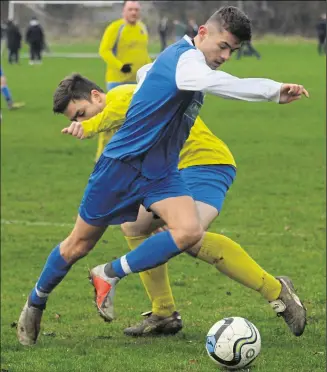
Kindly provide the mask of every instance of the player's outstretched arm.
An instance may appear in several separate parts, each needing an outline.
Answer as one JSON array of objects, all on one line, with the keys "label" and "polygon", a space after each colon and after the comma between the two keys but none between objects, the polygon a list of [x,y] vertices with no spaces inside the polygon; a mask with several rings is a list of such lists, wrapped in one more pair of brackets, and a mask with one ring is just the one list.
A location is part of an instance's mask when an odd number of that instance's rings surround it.
[{"label": "player's outstretched arm", "polygon": [[301,85],[293,84],[284,84],[270,79],[260,78],[244,78],[242,79],[221,71],[213,71],[206,63],[203,54],[197,50],[190,50],[182,54],[178,62],[176,70],[176,81],[177,87],[181,90],[187,90],[202,91],[206,93],[210,93],[225,98],[230,99],[250,101],[254,102],[271,101],[278,103],[289,103],[299,99],[303,93],[308,97],[308,93]]}]

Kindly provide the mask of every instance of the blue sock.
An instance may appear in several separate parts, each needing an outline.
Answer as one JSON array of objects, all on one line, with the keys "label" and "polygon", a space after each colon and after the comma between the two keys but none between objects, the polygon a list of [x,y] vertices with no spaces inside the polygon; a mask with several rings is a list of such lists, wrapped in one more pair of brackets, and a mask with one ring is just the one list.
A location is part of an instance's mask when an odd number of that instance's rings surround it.
[{"label": "blue sock", "polygon": [[135,273],[144,271],[158,266],[165,263],[171,258],[183,252],[178,248],[169,231],[165,231],[157,234],[147,239],[135,249],[124,256],[111,262],[111,267],[115,274],[120,278],[122,278],[132,272]]},{"label": "blue sock", "polygon": [[8,103],[12,103],[12,98],[11,93],[8,87],[9,86],[5,86],[1,88],[1,91],[5,98],[7,102]]},{"label": "blue sock", "polygon": [[51,292],[61,281],[66,275],[70,269],[71,265],[66,262],[60,253],[60,244],[57,247],[53,249],[48,258],[41,274],[30,296],[30,302],[35,305],[45,305],[47,300],[48,296]]}]

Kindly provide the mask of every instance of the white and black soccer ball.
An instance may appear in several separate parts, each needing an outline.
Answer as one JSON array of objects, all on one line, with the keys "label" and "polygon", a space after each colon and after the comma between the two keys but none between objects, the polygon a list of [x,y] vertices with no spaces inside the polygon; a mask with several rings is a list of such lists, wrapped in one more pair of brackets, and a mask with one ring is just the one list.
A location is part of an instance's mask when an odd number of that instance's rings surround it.
[{"label": "white and black soccer ball", "polygon": [[247,366],[259,355],[261,348],[261,338],[258,330],[249,320],[239,317],[232,317],[228,318],[224,318],[213,325],[209,331],[206,338],[206,349],[209,356],[215,363],[222,367],[229,369],[239,369]]}]

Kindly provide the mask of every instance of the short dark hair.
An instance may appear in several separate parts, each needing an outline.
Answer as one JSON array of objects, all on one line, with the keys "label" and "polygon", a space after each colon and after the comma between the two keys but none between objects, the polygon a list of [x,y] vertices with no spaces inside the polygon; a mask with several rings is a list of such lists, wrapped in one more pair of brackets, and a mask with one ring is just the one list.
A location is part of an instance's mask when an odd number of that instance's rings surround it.
[{"label": "short dark hair", "polygon": [[251,22],[245,13],[236,7],[230,6],[225,6],[227,7],[222,7],[217,11],[208,19],[206,23],[214,24],[220,27],[234,35],[240,42],[246,41],[250,41],[252,35],[251,26]]},{"label": "short dark hair", "polygon": [[126,4],[128,1],[136,2],[139,2],[139,0],[124,0],[123,5],[124,8]]},{"label": "short dark hair", "polygon": [[93,82],[88,79],[77,73],[73,73],[62,80],[59,84],[54,94],[53,99],[53,113],[63,113],[66,109],[70,101],[75,100],[85,99],[90,101],[91,93],[92,90],[96,90],[102,93],[104,93],[103,89]]}]

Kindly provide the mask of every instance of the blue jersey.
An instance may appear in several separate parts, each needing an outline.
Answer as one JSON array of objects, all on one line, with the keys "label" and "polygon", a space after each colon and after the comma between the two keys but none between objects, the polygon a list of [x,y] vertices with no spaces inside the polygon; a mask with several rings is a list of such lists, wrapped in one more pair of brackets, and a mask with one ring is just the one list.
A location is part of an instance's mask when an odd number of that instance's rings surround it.
[{"label": "blue jersey", "polygon": [[0,66],[0,77],[4,76],[3,75],[2,68]]},{"label": "blue jersey", "polygon": [[112,138],[104,150],[104,156],[125,161],[139,170],[146,178],[153,179],[166,176],[170,172],[177,168],[180,152],[188,136],[203,103],[203,92],[183,91],[177,88],[175,76],[177,64],[181,55],[191,49],[195,49],[195,47],[183,39],[164,50],[158,57],[144,79],[136,89],[126,116],[125,122]]}]

